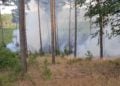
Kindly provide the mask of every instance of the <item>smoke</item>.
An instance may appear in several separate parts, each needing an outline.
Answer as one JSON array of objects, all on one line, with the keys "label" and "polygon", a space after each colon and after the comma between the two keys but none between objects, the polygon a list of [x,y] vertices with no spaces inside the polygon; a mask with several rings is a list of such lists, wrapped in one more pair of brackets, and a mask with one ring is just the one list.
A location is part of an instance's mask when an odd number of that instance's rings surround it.
[{"label": "smoke", "polygon": [[[78,33],[77,50],[77,55],[80,56],[85,56],[88,50],[89,51],[95,56],[99,56],[99,52],[98,37],[91,39],[89,27],[90,27],[89,21],[85,20],[84,15],[84,9],[79,9],[78,18]],[[27,10],[26,8],[26,30],[27,36],[28,50],[33,53],[35,52],[39,52],[40,46],[39,30],[38,25],[38,21],[37,6],[36,2],[33,0],[30,1],[29,6],[30,10]],[[69,21],[69,7],[68,5],[64,5],[64,0],[56,0],[59,1],[55,3],[58,3],[56,7],[57,7],[57,22],[58,36],[58,40],[59,46],[61,51],[64,51],[65,48],[68,47],[68,39]],[[40,8],[41,12],[41,19],[42,37],[43,47],[44,51],[48,52],[50,50],[51,42],[51,32],[50,17],[50,13],[49,0],[41,0],[41,4]],[[120,51],[119,43],[120,45],[120,37],[117,37],[110,39],[107,38],[105,34],[104,37],[104,54],[106,57],[109,56],[118,56],[120,55],[119,51]],[[13,42],[7,45],[7,46],[10,50],[14,52],[19,51],[19,46],[18,46],[20,42],[19,41],[19,31],[18,29],[13,32]],[[71,44],[73,47],[74,43],[74,22],[75,18],[74,13],[74,9],[72,9],[72,16],[71,23],[72,21],[71,28]],[[108,25],[108,27],[105,28],[109,30],[110,30]],[[74,50],[74,48],[71,49]],[[66,1],[67,3],[67,0]]]}]

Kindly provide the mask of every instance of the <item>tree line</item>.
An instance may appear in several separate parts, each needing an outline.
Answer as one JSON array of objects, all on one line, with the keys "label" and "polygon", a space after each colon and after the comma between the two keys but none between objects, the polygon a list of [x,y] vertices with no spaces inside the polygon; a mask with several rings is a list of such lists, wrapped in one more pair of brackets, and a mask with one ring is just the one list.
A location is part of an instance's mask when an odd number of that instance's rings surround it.
[{"label": "tree line", "polygon": [[[77,57],[77,38],[78,40],[77,33],[77,23],[78,25],[77,18],[78,20],[77,15],[78,8],[82,7],[83,5],[86,6],[87,10],[84,16],[89,18],[91,23],[90,22],[91,30],[93,24],[99,27],[99,30],[95,30],[97,31],[93,34],[93,37],[98,36],[99,38],[100,56],[100,57],[102,60],[104,56],[103,51],[103,40],[104,30],[106,25],[110,25],[111,27],[112,33],[110,34],[115,35],[119,35],[120,33],[120,0],[89,0],[89,2],[85,2],[88,0],[69,0],[69,7],[70,5],[69,12],[69,37],[68,41],[69,51],[68,51],[70,55],[71,51],[71,42],[70,44],[71,36],[71,11],[73,7],[75,9],[74,16],[75,14],[75,19],[74,38],[74,57]],[[27,3],[30,1],[26,2],[24,1],[26,0],[17,0],[20,2],[18,3],[17,3],[19,11],[19,21],[20,39],[20,52],[22,67],[24,73],[27,72],[27,56],[28,58],[27,43],[26,33],[25,22],[25,3]],[[51,25],[51,43],[52,63],[55,64],[55,62],[56,50],[58,49],[57,45],[57,30],[56,10],[56,0],[50,0],[50,7]],[[38,16],[40,40],[40,53],[43,53],[42,43],[41,22],[42,21],[40,17],[40,0],[38,0]],[[2,3],[6,3],[9,0],[1,0],[4,2]],[[10,0],[13,1],[15,3],[18,1],[16,0]],[[92,19],[95,18],[95,20]]]}]

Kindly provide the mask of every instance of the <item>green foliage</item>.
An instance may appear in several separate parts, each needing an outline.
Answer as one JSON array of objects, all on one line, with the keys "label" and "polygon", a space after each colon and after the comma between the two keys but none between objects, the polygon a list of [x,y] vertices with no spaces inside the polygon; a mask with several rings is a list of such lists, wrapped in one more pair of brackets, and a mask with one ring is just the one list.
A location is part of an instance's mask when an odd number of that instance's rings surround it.
[{"label": "green foliage", "polygon": [[48,67],[49,64],[47,59],[44,60],[43,73],[43,79],[48,80],[50,80],[52,76],[52,72],[51,71]]},{"label": "green foliage", "polygon": [[65,55],[69,55],[69,51],[66,47],[64,50]]},{"label": "green foliage", "polygon": [[10,51],[3,46],[1,44],[0,49],[0,86],[14,86],[13,83],[13,82],[17,80],[18,76],[19,75],[21,71],[21,67],[20,62],[18,56],[18,54],[10,52]]},{"label": "green foliage", "polygon": [[86,51],[88,52],[84,55],[86,55],[86,60],[92,60],[93,56],[93,55],[90,51]]},{"label": "green foliage", "polygon": [[56,49],[56,55],[60,55],[61,53],[59,49]]},{"label": "green foliage", "polygon": [[0,86],[14,86],[12,81],[13,79],[14,78],[10,77],[3,75],[5,76],[0,76]]},{"label": "green foliage", "polygon": [[85,2],[87,0],[76,0],[76,3],[80,6],[82,6]]},{"label": "green foliage", "polygon": [[21,68],[19,59],[17,54],[13,53],[12,53],[7,49],[4,47],[0,47],[0,67],[1,71],[3,69],[9,69],[16,72],[20,72]]},{"label": "green foliage", "polygon": [[[119,35],[120,31],[120,0],[101,0],[95,1],[97,0],[91,0],[90,4],[87,5],[88,10],[85,15],[86,16],[90,18],[92,18],[97,16],[99,17],[95,19],[97,20],[91,21],[94,23],[91,23],[96,25],[96,26],[100,24],[100,22],[102,22],[102,26],[103,28],[106,24],[107,26],[109,22],[111,22],[112,32],[111,34]],[[95,3],[97,4],[92,4]]]},{"label": "green foliage", "polygon": [[1,42],[0,48],[5,48],[6,46],[6,44],[2,43]]},{"label": "green foliage", "polygon": [[20,73],[17,73],[16,71],[16,73],[12,71],[3,71],[1,72],[0,73],[0,86],[17,86],[15,85],[14,85],[17,80],[21,78]]},{"label": "green foliage", "polygon": [[9,50],[6,48],[5,44],[1,44],[0,47],[0,86],[13,86],[13,82],[17,79],[17,77],[20,73],[21,69],[20,60],[19,62],[18,54],[17,53],[13,53]]},{"label": "green foliage", "polygon": [[28,63],[32,64],[36,63],[36,56],[37,58],[36,54],[33,54],[29,56]]},{"label": "green foliage", "polygon": [[2,14],[2,20],[3,28],[14,29],[16,25],[12,22],[12,15],[8,14],[4,14],[3,16]]},{"label": "green foliage", "polygon": [[62,52],[58,49],[56,49],[56,55],[61,55],[59,56],[64,57],[66,55],[68,55],[72,53],[72,49],[71,48],[70,52],[68,48],[64,48],[64,52]]},{"label": "green foliage", "polygon": [[[4,40],[5,44],[7,44],[11,42],[12,41],[13,31],[15,29],[4,29]],[[2,35],[2,30],[0,28],[0,43],[2,42],[1,38],[2,39],[1,33]]]}]

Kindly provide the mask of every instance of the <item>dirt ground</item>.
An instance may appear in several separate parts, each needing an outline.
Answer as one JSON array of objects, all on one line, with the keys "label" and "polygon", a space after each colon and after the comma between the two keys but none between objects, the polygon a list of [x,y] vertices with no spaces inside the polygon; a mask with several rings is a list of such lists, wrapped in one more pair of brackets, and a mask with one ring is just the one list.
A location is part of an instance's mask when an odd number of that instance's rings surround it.
[{"label": "dirt ground", "polygon": [[[56,59],[56,63],[55,65],[51,64],[51,58],[49,57],[38,57],[34,62],[30,63],[29,62],[28,68],[28,72],[25,76],[23,80],[21,80],[21,79],[17,81],[16,86],[120,86],[120,60],[110,61],[97,60],[91,61],[87,60],[75,59],[68,59],[60,57],[57,57]],[[44,74],[43,75],[44,63],[46,59],[48,61],[48,65],[47,65],[50,70],[51,74],[50,77],[52,78],[48,79],[45,79],[43,78]]]}]

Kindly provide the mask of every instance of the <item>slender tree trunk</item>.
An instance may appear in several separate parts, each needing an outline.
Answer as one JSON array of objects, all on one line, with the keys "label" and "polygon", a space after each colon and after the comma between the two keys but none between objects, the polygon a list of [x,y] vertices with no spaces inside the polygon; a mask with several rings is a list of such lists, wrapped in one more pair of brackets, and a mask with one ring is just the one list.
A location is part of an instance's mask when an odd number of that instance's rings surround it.
[{"label": "slender tree trunk", "polygon": [[69,41],[68,39],[69,47],[69,55],[71,51],[71,8],[72,10],[71,5],[71,0],[70,0],[70,4],[69,15]]},{"label": "slender tree trunk", "polygon": [[26,73],[27,71],[27,60],[26,60],[28,56],[27,47],[27,43],[26,34],[25,21],[25,5],[23,4],[25,4],[24,0],[19,0],[19,26],[20,40],[20,50],[21,62],[23,73]]},{"label": "slender tree trunk", "polygon": [[57,46],[57,50],[59,50],[59,34],[58,31],[59,33],[58,28],[58,21],[57,20],[58,20],[56,16],[56,37]]},{"label": "slender tree trunk", "polygon": [[41,24],[40,11],[40,4],[39,0],[38,1],[38,19],[39,27],[39,31],[40,43],[40,53],[44,52],[43,51],[42,45],[42,41],[41,28]]},{"label": "slender tree trunk", "polygon": [[[57,56],[57,26],[56,17],[56,13],[54,14],[55,18],[54,21],[55,19],[55,36],[54,34],[55,38],[55,53]],[[55,3],[55,2],[54,1],[54,3]]]},{"label": "slender tree trunk", "polygon": [[3,46],[4,44],[4,31],[2,19],[1,8],[0,9],[0,28],[2,32],[1,32],[2,44]]},{"label": "slender tree trunk", "polygon": [[55,64],[55,48],[56,50],[55,45],[55,33],[56,29],[55,31],[56,27],[55,24],[56,26],[55,21],[55,0],[50,0],[50,4],[51,18],[51,37],[52,51],[52,63]]},{"label": "slender tree trunk", "polygon": [[74,49],[74,57],[78,56],[77,55],[77,0],[75,0],[75,36]]},{"label": "slender tree trunk", "polygon": [[102,24],[103,19],[102,21],[102,16],[100,14],[100,23],[99,21],[100,29],[99,35],[100,37],[100,58],[103,59],[103,22]]},{"label": "slender tree trunk", "polygon": [[[99,35],[100,39],[99,37],[100,41],[100,58],[103,59],[103,17],[101,13],[101,10],[100,10],[99,11],[99,24],[100,30]],[[99,8],[100,9],[100,4],[100,0],[97,0],[97,2],[99,6]]]}]

